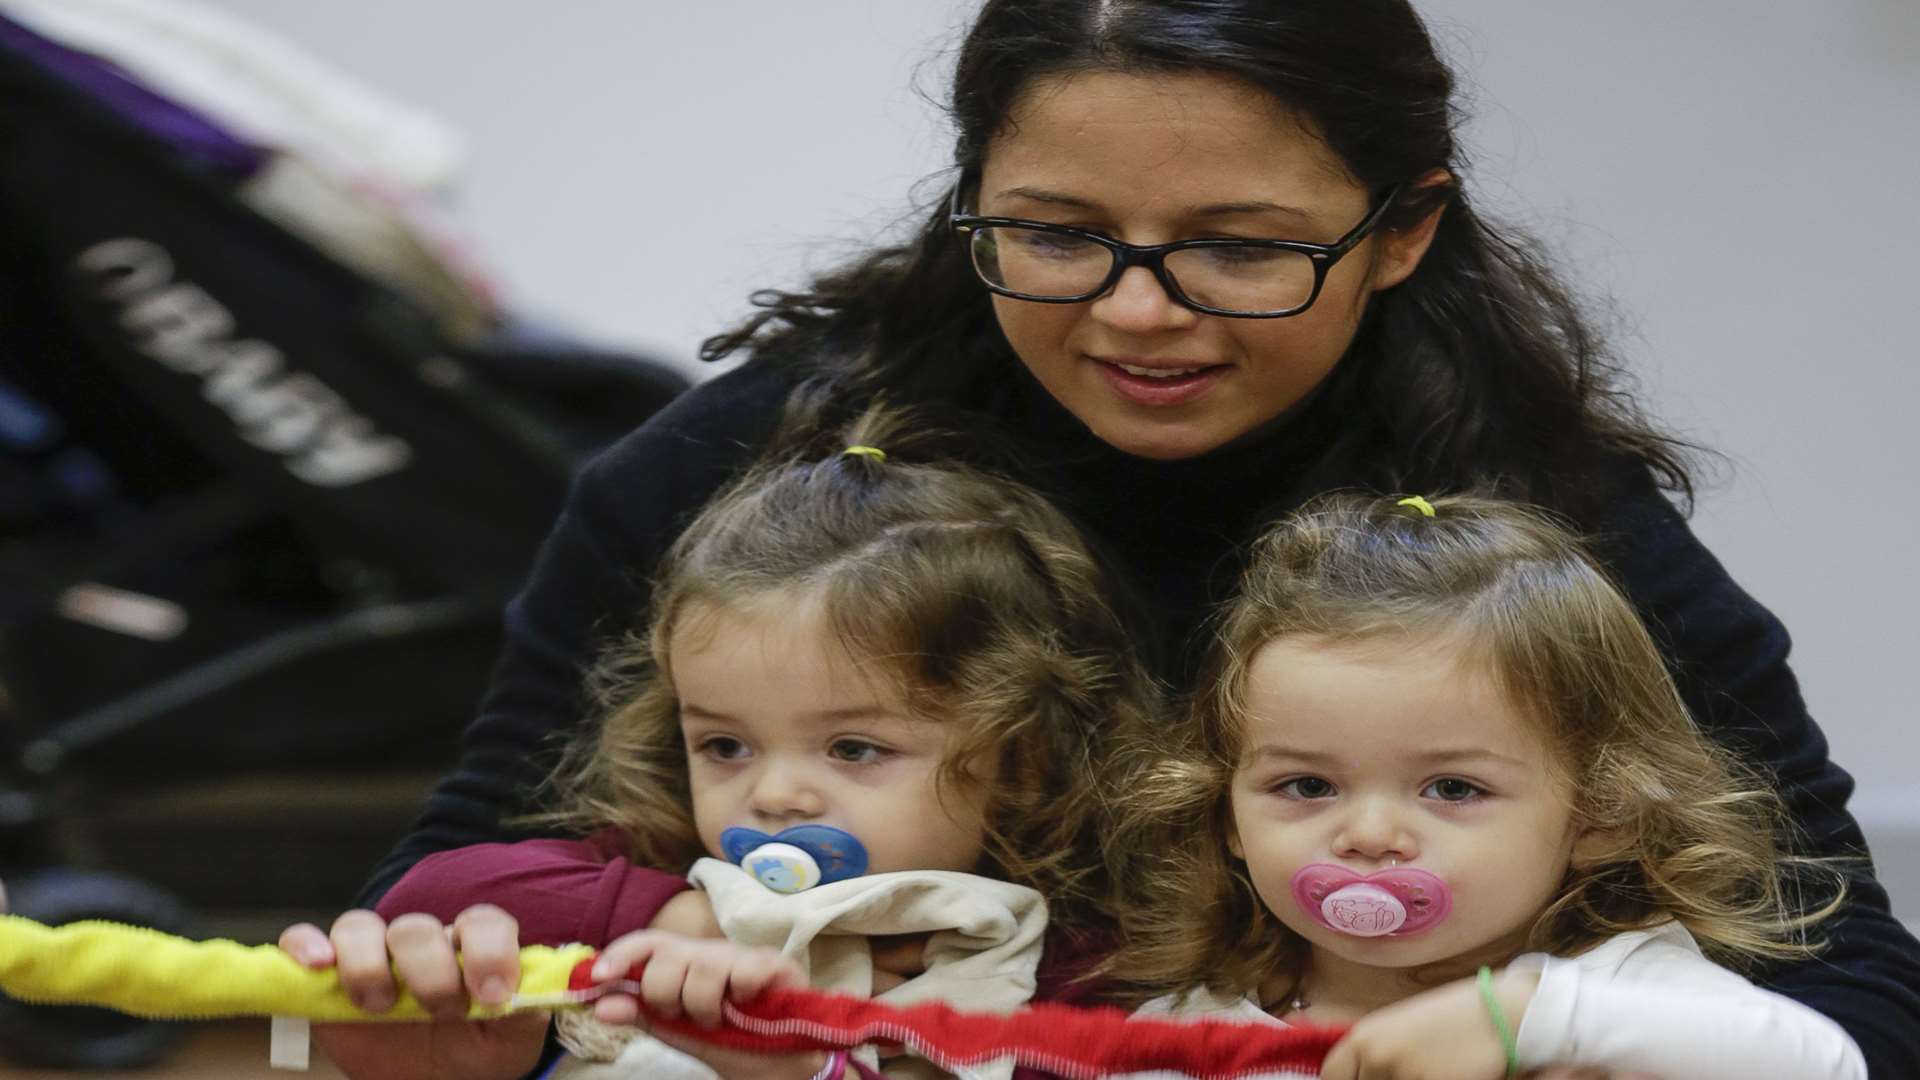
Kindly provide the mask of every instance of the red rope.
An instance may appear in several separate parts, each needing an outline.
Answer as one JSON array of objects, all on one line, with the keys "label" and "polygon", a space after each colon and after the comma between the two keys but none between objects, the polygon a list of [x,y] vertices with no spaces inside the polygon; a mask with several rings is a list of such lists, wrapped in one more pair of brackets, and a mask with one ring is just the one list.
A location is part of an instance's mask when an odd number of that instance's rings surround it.
[{"label": "red rope", "polygon": [[[1226,1080],[1287,1071],[1315,1077],[1326,1054],[1344,1033],[1343,1028],[1137,1018],[1117,1008],[1037,1004],[1008,1015],[962,1012],[940,1002],[901,1007],[863,998],[804,989],[770,989],[746,1004],[726,1003],[727,1025],[715,1028],[649,1015],[649,1024],[718,1046],[765,1053],[846,1049],[877,1042],[900,1043],[949,1072],[990,1060],[1011,1058],[1020,1064],[1074,1080],[1090,1080],[1128,1072],[1171,1070],[1202,1080]],[[594,989],[589,958],[575,968],[569,988],[580,992]],[[641,968],[635,968],[627,978],[637,982]]]}]

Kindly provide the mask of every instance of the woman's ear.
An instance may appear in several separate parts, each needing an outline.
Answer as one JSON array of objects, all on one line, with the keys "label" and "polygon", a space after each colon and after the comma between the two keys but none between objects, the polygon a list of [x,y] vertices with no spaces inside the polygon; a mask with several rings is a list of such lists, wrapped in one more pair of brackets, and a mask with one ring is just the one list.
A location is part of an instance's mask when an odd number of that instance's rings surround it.
[{"label": "woman's ear", "polygon": [[[1396,229],[1384,229],[1375,234],[1378,244],[1373,263],[1372,289],[1376,292],[1400,284],[1413,273],[1431,245],[1440,220],[1447,206],[1447,199],[1441,199],[1427,214],[1414,223]],[[1455,178],[1445,169],[1434,169],[1422,176],[1412,184],[1402,198],[1418,198],[1424,191],[1451,186]]]}]

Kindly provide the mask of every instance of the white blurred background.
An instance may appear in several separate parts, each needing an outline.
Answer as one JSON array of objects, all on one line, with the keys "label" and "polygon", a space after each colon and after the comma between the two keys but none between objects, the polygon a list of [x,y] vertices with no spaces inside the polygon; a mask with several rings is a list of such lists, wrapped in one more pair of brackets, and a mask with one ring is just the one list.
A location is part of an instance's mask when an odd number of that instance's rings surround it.
[{"label": "white blurred background", "polygon": [[[1725,454],[1730,465],[1701,501],[1695,527],[1745,586],[1782,616],[1796,637],[1795,666],[1838,760],[1861,782],[1853,809],[1867,827],[1899,910],[1920,920],[1920,734],[1912,685],[1920,611],[1920,443],[1912,413],[1920,399],[1920,352],[1912,343],[1920,231],[1914,196],[1920,169],[1920,6],[1909,0],[1614,0],[1606,5],[1495,0],[1417,0],[1469,91],[1471,183],[1483,204],[1549,239],[1581,285],[1617,308],[1619,339],[1658,418]],[[744,314],[751,289],[795,284],[908,216],[910,192],[946,163],[945,120],[915,89],[938,96],[968,0],[716,0],[674,5],[616,0],[329,0],[207,0],[274,31],[368,84],[438,115],[466,136],[470,153],[452,210],[515,309],[601,343],[691,362],[699,341]]]}]

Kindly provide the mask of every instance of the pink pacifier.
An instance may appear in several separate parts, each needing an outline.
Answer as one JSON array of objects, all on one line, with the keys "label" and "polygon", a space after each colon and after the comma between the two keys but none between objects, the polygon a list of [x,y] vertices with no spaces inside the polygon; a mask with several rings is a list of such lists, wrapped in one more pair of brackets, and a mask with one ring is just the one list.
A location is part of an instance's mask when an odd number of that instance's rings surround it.
[{"label": "pink pacifier", "polygon": [[1340,866],[1313,863],[1297,872],[1291,882],[1292,893],[1299,906],[1322,925],[1338,932],[1358,937],[1407,936],[1424,931],[1444,919],[1451,909],[1450,889],[1442,880],[1430,872],[1408,867],[1390,867],[1364,876]]}]

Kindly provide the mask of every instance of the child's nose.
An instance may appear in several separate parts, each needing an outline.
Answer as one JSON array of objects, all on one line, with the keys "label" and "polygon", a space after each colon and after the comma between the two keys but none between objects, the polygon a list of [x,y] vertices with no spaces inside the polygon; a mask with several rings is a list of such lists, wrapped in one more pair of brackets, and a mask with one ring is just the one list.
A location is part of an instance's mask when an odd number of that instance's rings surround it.
[{"label": "child's nose", "polygon": [[1419,855],[1418,841],[1406,824],[1405,816],[1386,800],[1366,800],[1355,805],[1333,841],[1333,854],[1344,858],[1377,861],[1392,859],[1408,862]]},{"label": "child's nose", "polygon": [[769,762],[761,769],[752,789],[750,807],[757,816],[777,820],[806,819],[820,816],[826,809],[826,801],[818,785],[806,769],[780,762]]}]

